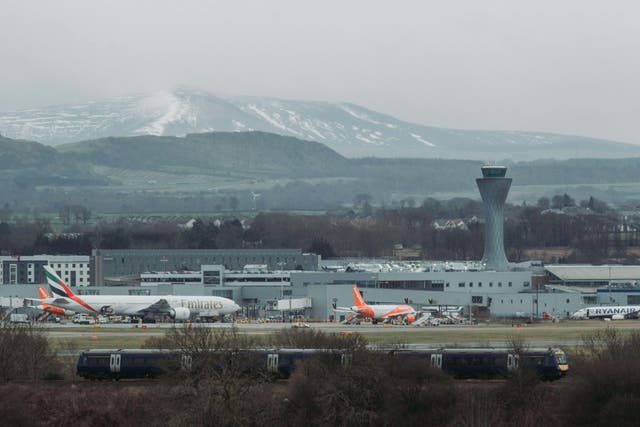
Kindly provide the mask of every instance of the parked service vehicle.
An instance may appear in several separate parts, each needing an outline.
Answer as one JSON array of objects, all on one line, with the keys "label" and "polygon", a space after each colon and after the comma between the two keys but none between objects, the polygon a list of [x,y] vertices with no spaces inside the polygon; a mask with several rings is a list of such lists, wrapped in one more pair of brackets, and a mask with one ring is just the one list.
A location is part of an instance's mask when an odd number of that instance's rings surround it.
[{"label": "parked service vehicle", "polygon": [[78,324],[92,325],[96,323],[95,319],[91,317],[81,314],[75,314],[72,320],[73,323]]},{"label": "parked service vehicle", "polygon": [[302,322],[296,322],[291,325],[292,328],[310,328],[310,326],[308,323]]}]

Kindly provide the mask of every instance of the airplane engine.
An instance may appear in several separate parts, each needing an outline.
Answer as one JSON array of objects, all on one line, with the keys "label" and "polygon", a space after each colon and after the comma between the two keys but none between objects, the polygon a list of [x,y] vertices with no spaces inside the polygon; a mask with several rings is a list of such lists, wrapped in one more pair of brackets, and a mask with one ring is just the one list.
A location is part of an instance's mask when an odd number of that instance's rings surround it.
[{"label": "airplane engine", "polygon": [[181,307],[177,307],[170,310],[169,315],[172,319],[177,320],[186,320],[190,319],[190,310],[187,308]]},{"label": "airplane engine", "polygon": [[406,319],[407,323],[411,324],[412,323],[416,320],[414,315],[409,314],[409,315],[406,316]]},{"label": "airplane engine", "polygon": [[100,313],[108,315],[113,314],[114,311],[112,307],[110,306],[102,306],[100,309]]},{"label": "airplane engine", "polygon": [[612,314],[611,320],[623,320],[625,319],[625,315],[623,314],[614,314],[613,316]]}]

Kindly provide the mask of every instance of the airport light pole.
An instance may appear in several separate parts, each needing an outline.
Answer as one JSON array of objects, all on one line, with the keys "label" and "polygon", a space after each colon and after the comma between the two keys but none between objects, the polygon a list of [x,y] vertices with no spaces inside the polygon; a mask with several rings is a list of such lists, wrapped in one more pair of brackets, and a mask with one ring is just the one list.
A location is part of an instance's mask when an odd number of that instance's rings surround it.
[{"label": "airport light pole", "polygon": [[608,284],[608,292],[609,304],[612,304],[613,302],[611,295],[611,269],[612,269],[611,265],[608,265],[608,271],[609,275]]}]

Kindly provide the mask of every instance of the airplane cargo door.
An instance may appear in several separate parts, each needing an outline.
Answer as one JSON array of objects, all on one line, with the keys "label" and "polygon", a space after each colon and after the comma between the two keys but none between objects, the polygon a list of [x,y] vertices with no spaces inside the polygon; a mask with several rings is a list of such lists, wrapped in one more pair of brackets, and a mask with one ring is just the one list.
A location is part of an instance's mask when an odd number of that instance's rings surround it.
[{"label": "airplane cargo door", "polygon": [[439,369],[442,369],[442,354],[431,354],[431,367]]},{"label": "airplane cargo door", "polygon": [[279,356],[276,352],[275,354],[268,354],[267,357],[267,371],[270,372],[277,373],[278,371],[278,366]]},{"label": "airplane cargo door", "polygon": [[121,359],[121,355],[119,354],[111,354],[110,357],[110,371],[113,373],[119,373],[120,371]]}]

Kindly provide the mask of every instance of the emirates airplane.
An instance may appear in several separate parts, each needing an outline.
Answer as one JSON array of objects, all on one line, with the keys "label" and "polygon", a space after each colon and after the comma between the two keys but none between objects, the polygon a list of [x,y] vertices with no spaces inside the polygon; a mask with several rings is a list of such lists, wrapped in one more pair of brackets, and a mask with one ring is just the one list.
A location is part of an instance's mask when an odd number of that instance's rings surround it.
[{"label": "emirates airplane", "polygon": [[408,305],[369,304],[366,304],[360,292],[358,287],[354,285],[352,287],[355,306],[349,307],[336,307],[333,311],[340,312],[346,312],[352,314],[351,319],[361,317],[370,318],[374,324],[380,322],[388,322],[392,320],[401,318],[408,323],[415,321],[416,315],[416,310],[412,307]]},{"label": "emirates airplane", "polygon": [[175,320],[188,320],[194,318],[216,318],[239,311],[241,307],[232,300],[227,298],[212,296],[172,296],[112,295],[93,295],[81,296],[75,295],[63,280],[48,266],[44,266],[45,275],[54,297],[42,299],[42,305],[46,304],[77,313],[84,313],[93,315],[104,314],[112,314],[144,317],[158,315],[166,315]]}]

